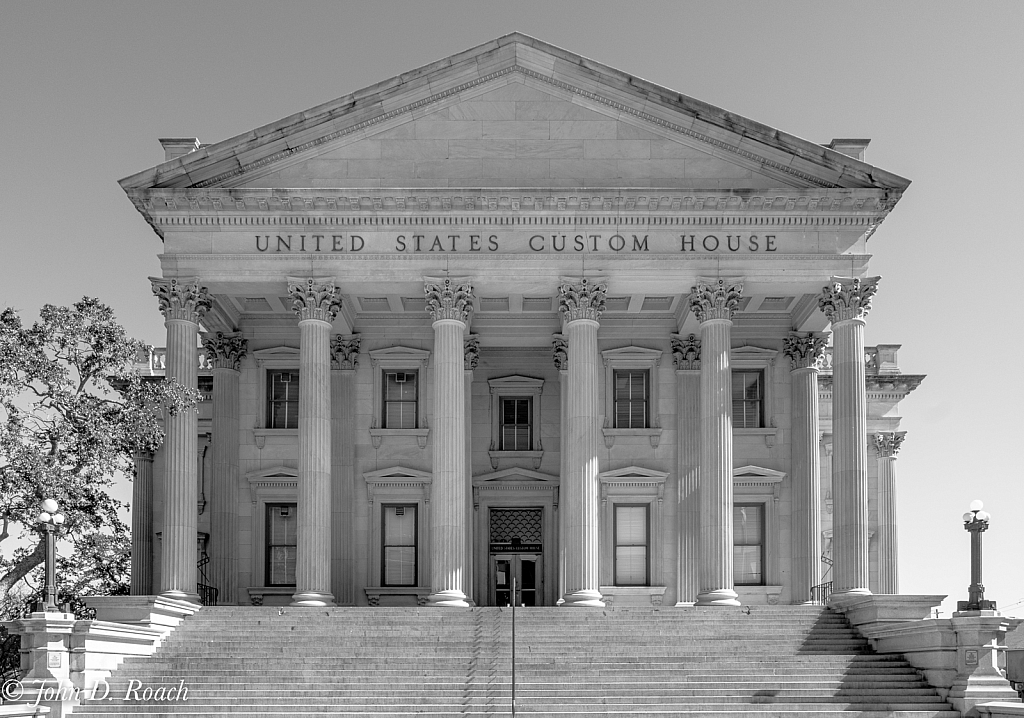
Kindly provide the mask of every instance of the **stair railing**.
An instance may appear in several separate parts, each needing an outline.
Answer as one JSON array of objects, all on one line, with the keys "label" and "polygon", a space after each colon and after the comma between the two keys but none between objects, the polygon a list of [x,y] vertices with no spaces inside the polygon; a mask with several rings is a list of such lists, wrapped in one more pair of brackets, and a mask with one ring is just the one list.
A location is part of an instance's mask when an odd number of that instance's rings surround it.
[{"label": "stair railing", "polygon": [[515,610],[517,599],[517,583],[516,578],[513,574],[511,589],[511,694],[511,712],[512,718],[515,718],[516,712],[515,692],[516,682],[516,672],[515,674],[516,662],[515,631]]},{"label": "stair railing", "polygon": [[811,604],[825,606],[833,593],[833,581],[828,581],[812,587],[810,593]]},{"label": "stair railing", "polygon": [[206,575],[205,567],[210,561],[208,554],[204,553],[202,557],[197,563],[197,569],[199,580],[197,584],[197,592],[199,596],[201,605],[206,606],[213,606],[217,605],[218,590],[217,588],[207,584],[208,579]]}]

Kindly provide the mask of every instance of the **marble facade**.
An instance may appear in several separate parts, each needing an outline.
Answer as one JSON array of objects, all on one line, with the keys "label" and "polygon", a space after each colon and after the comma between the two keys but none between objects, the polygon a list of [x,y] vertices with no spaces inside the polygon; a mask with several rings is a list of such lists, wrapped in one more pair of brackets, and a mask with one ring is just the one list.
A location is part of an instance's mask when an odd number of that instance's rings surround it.
[{"label": "marble facade", "polygon": [[208,392],[197,413],[168,418],[166,445],[154,456],[141,457],[135,486],[133,592],[197,601],[199,584],[216,588],[220,604],[467,606],[503,604],[515,575],[523,602],[563,606],[805,603],[828,580],[840,594],[896,593],[896,455],[903,440],[897,404],[923,380],[898,369],[896,345],[864,346],[863,330],[879,279],[870,275],[868,243],[910,182],[863,162],[864,140],[809,143],[517,33],[223,142],[205,146],[191,138],[164,139],[165,161],[120,183],[161,241],[161,275],[151,281],[167,326],[167,347],[146,358],[144,372],[172,377]]}]

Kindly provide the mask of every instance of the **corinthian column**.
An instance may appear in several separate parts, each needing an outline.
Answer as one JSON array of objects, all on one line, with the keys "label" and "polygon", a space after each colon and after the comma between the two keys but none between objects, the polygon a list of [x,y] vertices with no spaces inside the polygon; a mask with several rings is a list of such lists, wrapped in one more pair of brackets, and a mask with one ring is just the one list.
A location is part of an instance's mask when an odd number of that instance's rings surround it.
[{"label": "corinthian column", "polygon": [[434,280],[427,277],[425,285],[427,309],[433,319],[434,339],[434,357],[433,474],[431,506],[432,525],[431,592],[427,600],[431,606],[467,607],[466,583],[466,475],[465,436],[464,336],[472,306],[472,287],[468,282],[460,283],[448,278]]},{"label": "corinthian column", "polygon": [[791,332],[784,342],[784,352],[792,361],[791,412],[792,429],[791,460],[793,485],[793,508],[791,524],[792,548],[792,599],[794,603],[809,603],[811,587],[820,584],[820,536],[821,530],[820,507],[820,463],[818,419],[819,415],[818,385],[819,361],[823,356],[827,338],[824,334],[811,332],[806,334]]},{"label": "corinthian column", "polygon": [[560,413],[559,444],[560,448],[559,489],[560,495],[555,503],[557,514],[557,523],[558,579],[557,594],[560,598],[565,592],[565,510],[560,508],[565,478],[567,474],[568,440],[567,418],[569,414],[568,405],[568,345],[563,335],[555,333],[552,337],[552,360],[559,373],[560,399]]},{"label": "corinthian column", "polygon": [[331,585],[331,400],[330,367],[330,337],[331,323],[342,305],[332,278],[300,278],[288,277],[288,289],[295,313],[299,316],[300,342],[298,442],[298,481],[296,590],[291,605],[306,606],[335,606]]},{"label": "corinthian column", "polygon": [[153,518],[152,507],[153,485],[153,453],[149,451],[139,451],[135,457],[135,478],[133,484],[131,513],[132,517],[131,550],[131,595],[148,595],[152,593],[152,554]]},{"label": "corinthian column", "polygon": [[332,546],[332,592],[339,605],[348,606],[355,605],[355,561],[353,541],[355,494],[354,452],[355,434],[355,377],[361,340],[358,335],[346,336],[334,335],[331,340],[331,440],[332,444],[331,455],[332,475],[335,479],[335,486],[332,492],[332,519],[331,524]]},{"label": "corinthian column", "polygon": [[907,432],[878,432],[873,435],[873,443],[877,453],[877,466],[879,490],[878,512],[879,550],[879,573],[878,592],[882,594],[898,594],[898,539],[896,487],[896,457]]},{"label": "corinthian column", "polygon": [[[480,340],[479,335],[471,334],[464,338],[464,375],[465,477],[465,517],[472,517],[474,512],[472,486],[473,476],[472,465],[472,429],[473,425],[472,408],[472,395],[473,373],[479,362]],[[477,593],[474,561],[473,520],[465,520],[465,572],[464,587],[469,605],[474,606],[478,603],[475,598]]]},{"label": "corinthian column", "polygon": [[702,518],[700,552],[698,605],[731,606],[740,605],[733,587],[733,478],[732,389],[730,359],[732,317],[742,293],[742,283],[727,283],[720,278],[715,284],[700,282],[690,290],[689,307],[700,323],[701,338],[700,403],[701,422],[700,467],[700,513]]},{"label": "corinthian column", "polygon": [[562,606],[605,606],[599,588],[599,512],[600,498],[598,454],[601,428],[599,397],[600,358],[597,343],[599,319],[604,310],[606,286],[602,284],[591,284],[587,278],[565,280],[560,287],[559,310],[561,314],[568,355],[568,401],[566,463],[561,495],[565,548],[565,590]]},{"label": "corinthian column", "polygon": [[824,289],[818,305],[832,324],[833,338],[833,569],[833,596],[870,594],[869,585],[867,459],[867,430],[864,346],[864,320],[877,287],[878,277],[862,279],[856,278],[835,278]]},{"label": "corinthian column", "polygon": [[212,360],[214,381],[212,430],[213,448],[213,477],[211,489],[211,521],[210,525],[211,561],[211,579],[218,592],[218,603],[233,605],[238,601],[236,556],[237,530],[236,526],[237,488],[239,469],[239,367],[247,349],[247,341],[238,334],[219,332],[206,336],[204,343],[208,357]]},{"label": "corinthian column", "polygon": [[[160,590],[162,596],[199,603],[197,588],[197,484],[198,417],[194,409],[167,414],[165,418],[165,454],[164,507]],[[165,319],[167,333],[166,352],[166,378],[193,390],[197,390],[198,358],[198,323],[211,305],[207,290],[194,279],[169,279],[149,278]]]},{"label": "corinthian column", "polygon": [[700,392],[701,342],[693,333],[685,337],[674,335],[671,340],[676,376],[677,395],[676,399],[677,431],[678,518],[677,605],[694,605],[699,590],[698,559],[701,522],[700,505]]}]

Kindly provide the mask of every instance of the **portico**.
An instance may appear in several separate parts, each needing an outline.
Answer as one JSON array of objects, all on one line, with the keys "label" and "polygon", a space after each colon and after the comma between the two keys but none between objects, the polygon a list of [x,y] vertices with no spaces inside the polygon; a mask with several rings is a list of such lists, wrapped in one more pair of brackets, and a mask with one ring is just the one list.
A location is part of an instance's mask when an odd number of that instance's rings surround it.
[{"label": "portico", "polygon": [[[137,562],[138,588],[196,601],[196,533],[207,533],[211,573],[222,604],[470,606],[515,601],[583,608],[613,605],[727,605],[808,602],[812,588],[832,579],[842,594],[895,590],[895,500],[896,402],[920,383],[892,362],[865,364],[863,326],[878,279],[869,275],[867,243],[909,182],[838,151],[780,133],[604,68],[596,85],[563,50],[517,34],[421,71],[430,84],[386,83],[320,108],[278,137],[270,128],[194,150],[121,182],[130,198],[162,240],[162,276],[152,281],[168,326],[166,369],[148,362],[147,369],[211,391],[198,416],[168,417],[167,442],[152,464],[153,497],[139,481],[139,526],[160,536]],[[888,393],[871,392],[878,375],[891,379]],[[212,452],[199,453],[196,437],[208,435]],[[526,594],[511,597],[511,577]],[[868,463],[869,439],[879,459]]]}]

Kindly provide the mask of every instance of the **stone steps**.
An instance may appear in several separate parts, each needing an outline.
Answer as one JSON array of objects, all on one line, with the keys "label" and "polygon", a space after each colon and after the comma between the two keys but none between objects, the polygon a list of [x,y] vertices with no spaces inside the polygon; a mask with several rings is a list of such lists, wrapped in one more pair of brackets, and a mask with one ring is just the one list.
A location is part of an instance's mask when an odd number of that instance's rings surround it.
[{"label": "stone steps", "polygon": [[[538,718],[601,716],[775,718],[951,718],[957,716],[899,656],[877,656],[841,616],[817,607],[773,607],[746,609],[611,609],[607,610],[525,609],[516,613],[516,712]],[[511,695],[511,609],[251,608],[205,608],[180,626],[151,658],[127,660],[109,681],[111,699],[83,704],[74,713],[93,716],[267,716],[414,716],[421,718],[509,714]],[[189,701],[125,700],[127,690],[178,686],[181,680],[189,689]]]}]

